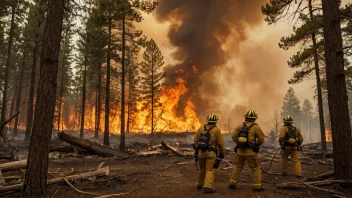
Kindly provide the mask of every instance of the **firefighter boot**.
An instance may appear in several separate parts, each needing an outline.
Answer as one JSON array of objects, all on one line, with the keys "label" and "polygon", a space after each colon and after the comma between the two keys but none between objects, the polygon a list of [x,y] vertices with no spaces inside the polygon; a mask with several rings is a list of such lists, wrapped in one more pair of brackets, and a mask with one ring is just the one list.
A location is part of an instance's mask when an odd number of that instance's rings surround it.
[{"label": "firefighter boot", "polygon": [[213,188],[204,187],[204,194],[209,194],[214,193],[217,191]]},{"label": "firefighter boot", "polygon": [[265,191],[265,188],[262,186],[258,186],[260,187],[255,187],[253,188],[253,192],[256,192]]},{"label": "firefighter boot", "polygon": [[229,184],[228,187],[230,189],[237,189],[237,185],[231,184]]}]

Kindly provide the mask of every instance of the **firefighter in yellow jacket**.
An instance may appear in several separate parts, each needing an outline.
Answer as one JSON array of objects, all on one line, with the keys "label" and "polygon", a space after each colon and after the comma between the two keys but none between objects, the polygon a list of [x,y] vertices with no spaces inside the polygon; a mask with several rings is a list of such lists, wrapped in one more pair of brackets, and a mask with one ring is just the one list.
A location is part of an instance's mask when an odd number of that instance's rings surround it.
[{"label": "firefighter in yellow jacket", "polygon": [[216,168],[218,167],[220,162],[224,157],[224,141],[219,128],[217,128],[216,124],[219,119],[214,113],[208,114],[206,121],[208,123],[200,127],[196,133],[194,138],[195,154],[196,164],[198,160],[198,164],[197,168],[199,167],[198,171],[197,182],[197,188],[199,189],[203,188],[205,194],[212,193],[216,192],[213,186]]},{"label": "firefighter in yellow jacket", "polygon": [[293,164],[297,179],[298,178],[302,178],[301,164],[300,163],[299,156],[300,146],[303,142],[303,137],[300,130],[292,125],[294,121],[292,117],[288,116],[283,119],[284,123],[284,125],[281,130],[279,138],[279,143],[282,149],[281,153],[282,155],[281,165],[282,169],[282,175],[287,175],[288,157],[291,156],[291,160],[293,161]]},{"label": "firefighter in yellow jacket", "polygon": [[235,158],[235,167],[231,176],[229,186],[227,186],[231,189],[236,189],[238,184],[241,172],[244,166],[246,161],[247,161],[252,170],[253,180],[253,191],[263,191],[265,190],[261,182],[261,173],[260,162],[257,155],[260,147],[264,142],[264,134],[258,124],[255,123],[255,121],[258,117],[255,111],[249,110],[245,116],[245,121],[236,128],[232,134],[232,138],[236,145],[235,152],[238,154]]}]

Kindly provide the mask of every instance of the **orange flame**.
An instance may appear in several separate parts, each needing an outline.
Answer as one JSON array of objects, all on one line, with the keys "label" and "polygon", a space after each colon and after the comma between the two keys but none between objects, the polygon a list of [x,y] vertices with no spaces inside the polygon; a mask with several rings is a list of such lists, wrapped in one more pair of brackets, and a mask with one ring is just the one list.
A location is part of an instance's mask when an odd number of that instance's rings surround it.
[{"label": "orange flame", "polygon": [[[176,80],[177,84],[175,87],[163,87],[161,93],[160,99],[161,107],[154,110],[154,131],[172,131],[176,132],[195,131],[201,126],[197,115],[195,111],[195,106],[189,97],[187,101],[182,116],[177,116],[176,111],[181,96],[188,92],[185,80],[179,78]],[[137,104],[137,111],[134,116],[134,120],[131,120],[129,130],[131,132],[140,132],[144,133],[151,132],[151,112],[150,108],[144,108],[145,101],[139,101]],[[65,119],[61,119],[60,129],[65,130],[79,130],[80,126],[80,110],[76,112],[75,108],[70,108],[69,117]],[[85,110],[85,130],[94,130],[95,126],[96,108],[93,102],[92,105],[88,101],[94,101],[94,97],[87,100]],[[110,133],[120,133],[120,107],[110,109],[109,126]],[[105,116],[104,107],[102,107],[102,111],[100,115],[100,131],[104,132],[104,120]],[[127,126],[127,105],[126,108],[126,124]],[[53,126],[57,126],[56,122]]]},{"label": "orange flame", "polygon": [[330,128],[325,128],[326,141],[329,142],[333,141],[332,140],[332,133]]}]

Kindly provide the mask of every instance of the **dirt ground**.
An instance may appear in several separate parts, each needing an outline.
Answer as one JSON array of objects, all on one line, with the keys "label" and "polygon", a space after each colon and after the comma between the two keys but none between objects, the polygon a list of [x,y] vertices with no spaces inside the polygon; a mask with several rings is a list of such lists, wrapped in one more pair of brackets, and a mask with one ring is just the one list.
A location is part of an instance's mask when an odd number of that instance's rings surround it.
[{"label": "dirt ground", "polygon": [[[162,155],[139,157],[135,157],[125,160],[121,160],[113,158],[94,156],[57,158],[53,157],[50,161],[49,170],[49,179],[96,170],[101,162],[105,162],[104,166],[110,166],[110,176],[98,178],[94,181],[85,180],[80,182],[72,183],[75,187],[83,191],[92,192],[103,195],[122,193],[128,193],[118,197],[222,197],[253,197],[257,198],[268,197],[332,197],[331,195],[315,191],[310,189],[297,191],[289,190],[280,190],[276,188],[277,184],[290,181],[299,181],[293,174],[292,163],[289,167],[290,176],[272,175],[263,173],[263,184],[266,189],[266,192],[252,192],[251,180],[251,170],[247,163],[241,175],[241,182],[238,189],[234,190],[228,189],[228,184],[232,169],[227,163],[222,163],[217,171],[214,186],[218,193],[208,195],[204,195],[202,190],[197,190],[195,181],[197,172],[192,156],[184,157],[179,157],[172,153],[167,153]],[[54,185],[49,187],[49,197],[54,198],[97,197],[92,195],[87,195],[79,193],[69,186],[64,184],[60,185]],[[302,170],[305,177],[311,177],[332,170],[332,166],[326,165],[316,165],[302,164]],[[228,149],[226,153],[225,159],[231,162],[233,161],[235,154]],[[274,173],[280,172],[279,163],[274,161],[270,171]],[[24,174],[20,170],[4,173],[4,177]],[[270,163],[266,162],[261,166],[266,170]],[[347,196],[352,197],[352,191],[346,191]],[[18,194],[12,194],[3,197],[17,197]],[[169,139],[177,141],[177,136]],[[180,139],[186,139],[180,136]]]}]

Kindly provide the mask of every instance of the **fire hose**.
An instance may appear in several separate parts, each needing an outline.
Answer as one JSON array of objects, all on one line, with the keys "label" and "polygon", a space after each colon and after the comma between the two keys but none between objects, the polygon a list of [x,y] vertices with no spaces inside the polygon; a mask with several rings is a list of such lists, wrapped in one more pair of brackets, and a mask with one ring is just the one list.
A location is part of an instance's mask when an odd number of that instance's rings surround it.
[{"label": "fire hose", "polygon": [[[261,169],[265,172],[268,172],[270,169],[272,165],[272,163],[277,153],[280,149],[282,149],[281,147],[277,149],[271,160],[269,167],[268,166],[267,170]],[[303,153],[302,154],[312,161],[314,164],[318,164],[318,163],[306,154],[304,153],[302,147],[300,146],[298,146],[299,151]]]},{"label": "fire hose", "polygon": [[282,147],[278,148],[272,158],[269,166],[267,170],[262,169],[264,172],[268,172],[272,165],[272,163],[277,153],[281,148]]}]

